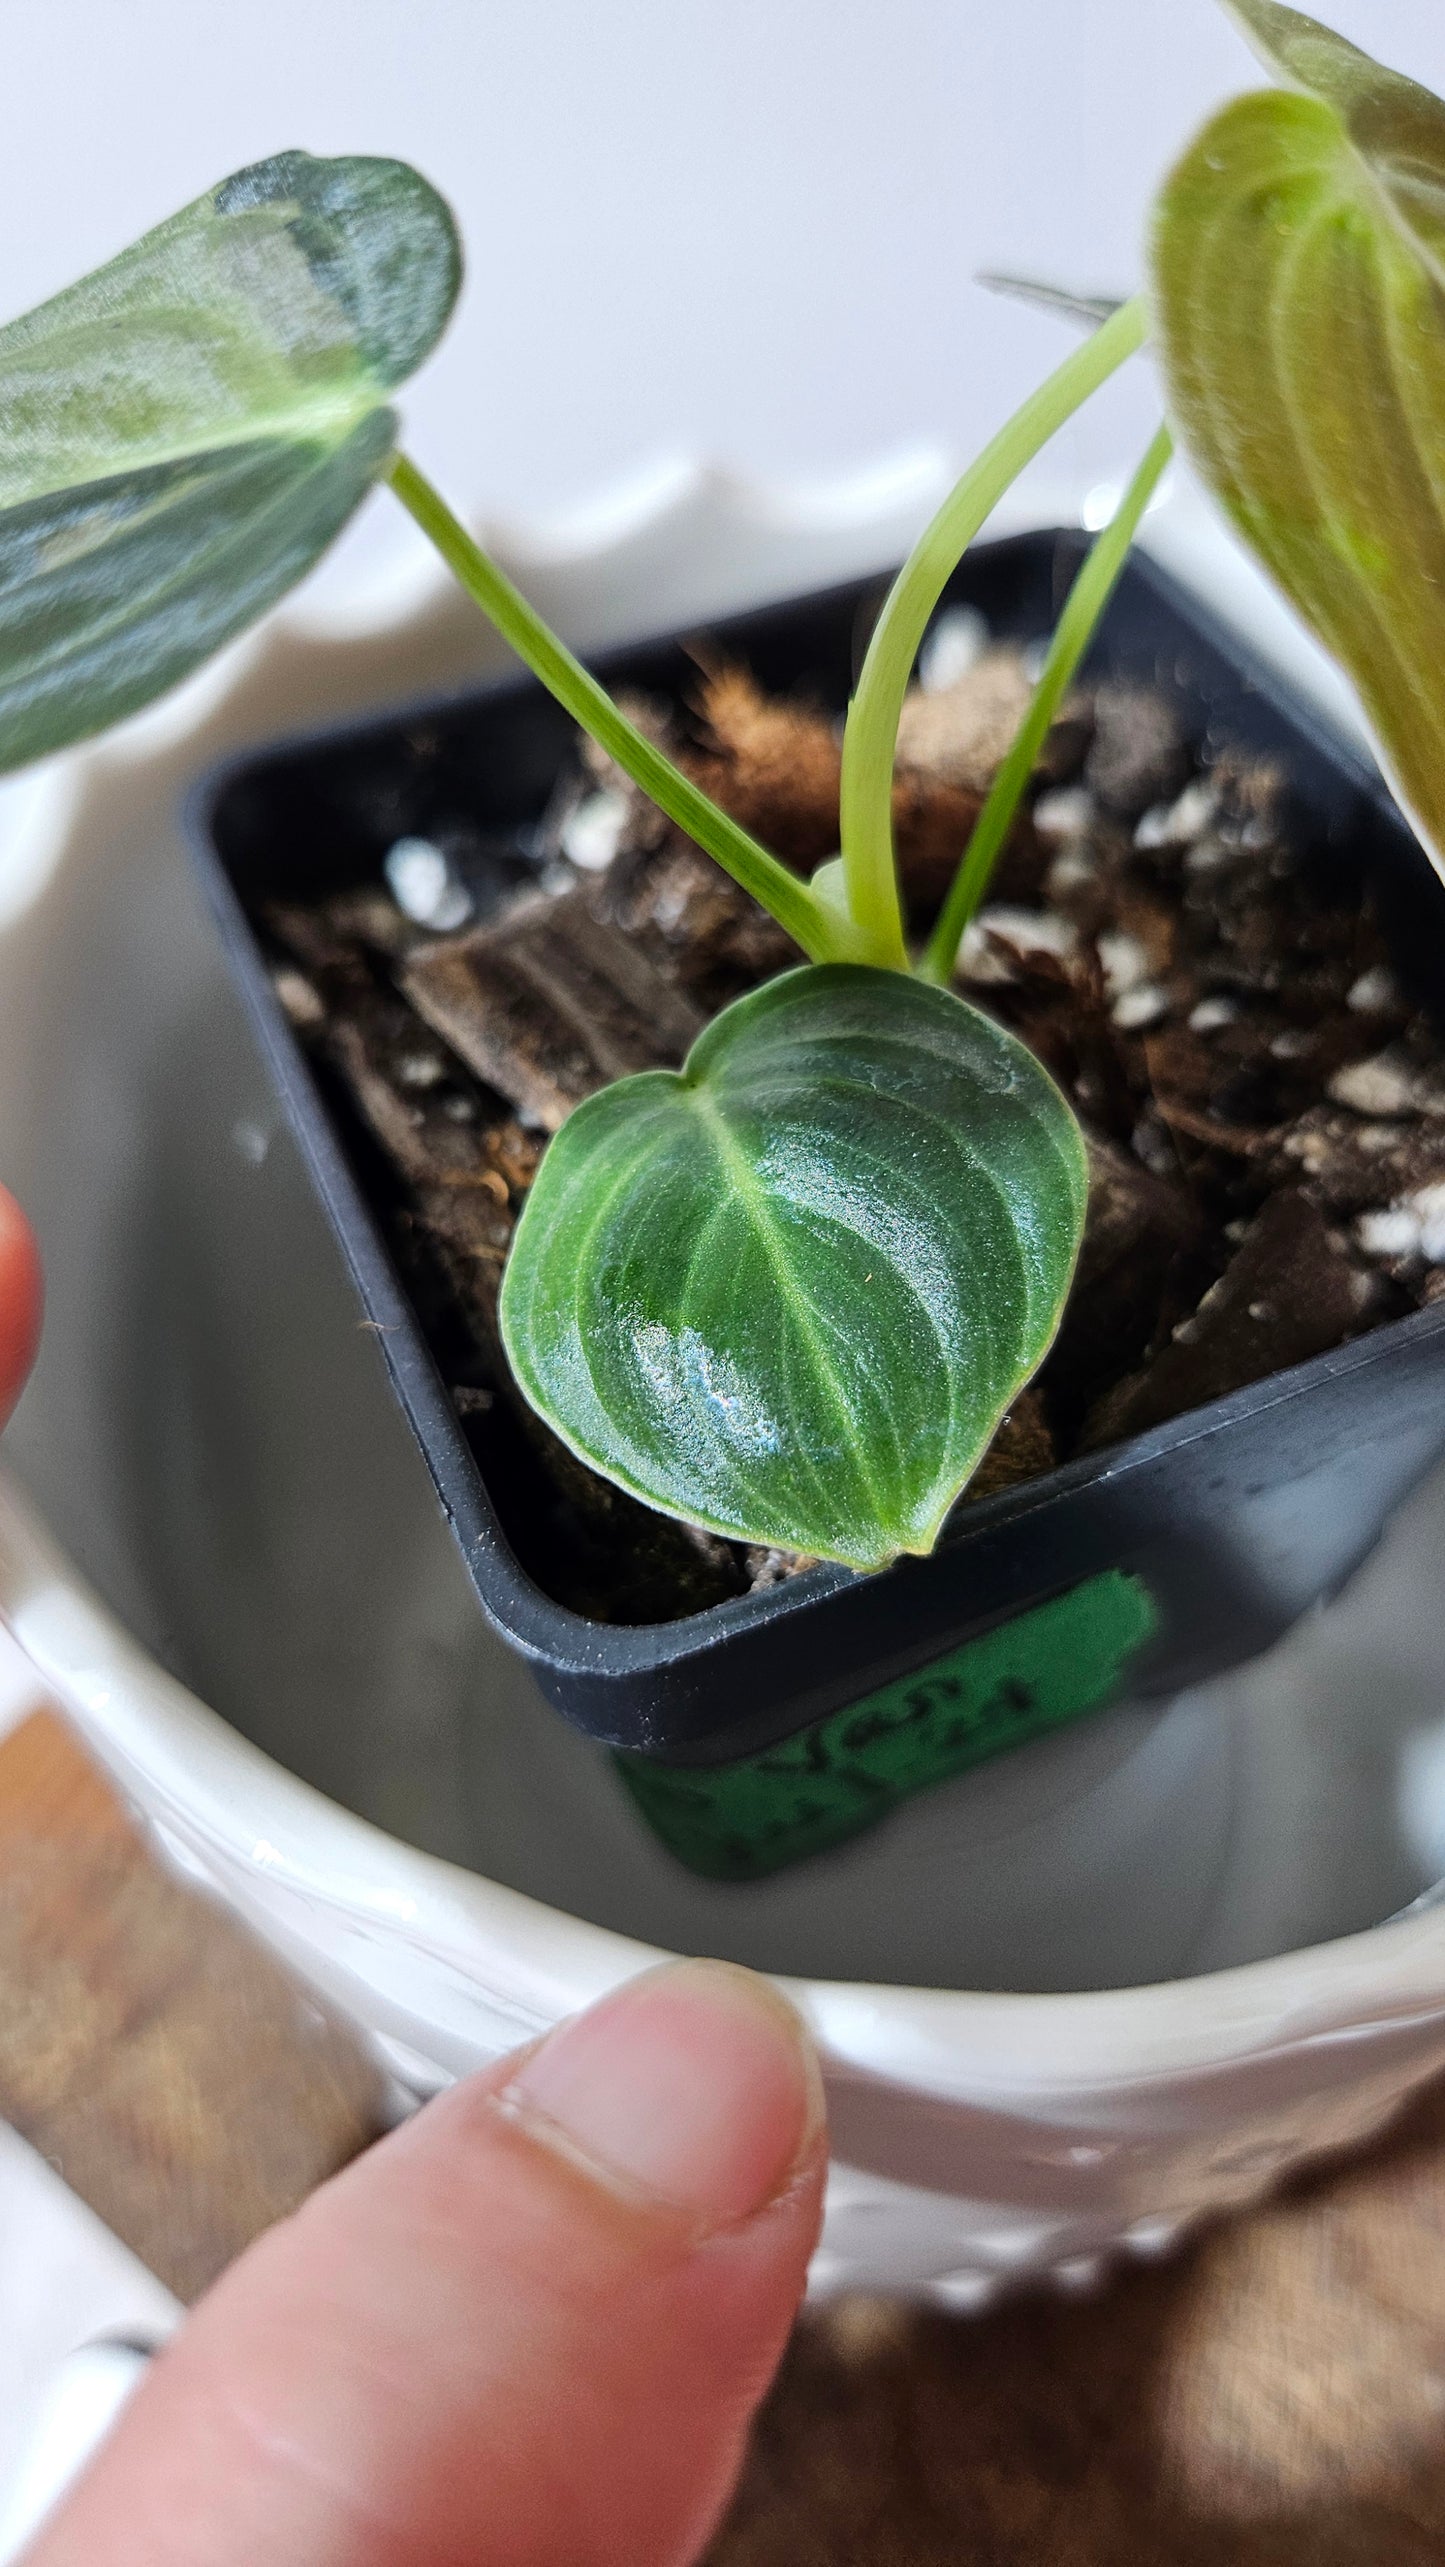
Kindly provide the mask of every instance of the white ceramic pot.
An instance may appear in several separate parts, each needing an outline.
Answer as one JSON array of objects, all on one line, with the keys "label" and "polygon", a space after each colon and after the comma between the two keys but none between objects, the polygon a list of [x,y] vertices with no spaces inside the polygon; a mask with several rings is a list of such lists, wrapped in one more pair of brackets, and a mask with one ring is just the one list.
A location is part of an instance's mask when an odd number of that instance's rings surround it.
[{"label": "white ceramic pot", "polygon": [[[167,1842],[354,2017],[415,2093],[538,2031],[666,1949],[720,1951],[776,1972],[812,2020],[826,2054],[837,2153],[817,2284],[917,2290],[969,2307],[1023,2273],[1083,2282],[1111,2249],[1157,2252],[1190,2220],[1249,2197],[1295,2159],[1369,2131],[1445,2057],[1445,1917],[1406,1909],[1445,1868],[1445,1649],[1424,1609],[1445,1543],[1445,1486],[1421,1493],[1349,1595],[1254,1670],[1175,1705],[1121,1706],[920,1799],[867,1839],[747,1889],[695,1881],[648,1839],[602,1755],[563,1726],[485,1627],[257,1059],[189,877],[174,815],[187,778],[220,751],[343,710],[456,683],[488,658],[481,629],[422,572],[412,590],[306,623],[294,612],[111,745],[8,786],[0,800],[0,1169],[37,1217],[52,1281],[45,1354],[9,1446],[28,1491],[0,1490],[0,1603],[51,1686]],[[591,644],[849,575],[895,555],[932,493],[919,476],[784,512],[695,475],[594,540],[512,558],[557,621]],[[1153,537],[1328,697],[1329,683],[1188,508]]]}]

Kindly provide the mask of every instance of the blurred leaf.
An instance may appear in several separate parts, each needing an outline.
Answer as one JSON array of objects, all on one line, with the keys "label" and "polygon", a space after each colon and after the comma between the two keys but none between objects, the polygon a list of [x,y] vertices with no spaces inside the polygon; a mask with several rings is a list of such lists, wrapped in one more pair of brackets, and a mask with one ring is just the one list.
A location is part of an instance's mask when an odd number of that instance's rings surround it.
[{"label": "blurred leaf", "polygon": [[1277,0],[1223,0],[1257,54],[1277,78],[1324,102],[1338,114],[1357,153],[1379,186],[1391,211],[1441,282],[1445,284],[1445,104],[1420,85],[1382,65],[1337,34]]},{"label": "blurred leaf", "polygon": [[1058,1323],[1077,1253],[1087,1189],[1082,1141],[1063,1097],[1020,1042],[949,992],[885,970],[831,964],[789,973],[731,1006],[705,1031],[682,1070],[628,1078],[577,1107],[548,1149],[519,1226],[502,1288],[502,1330],[517,1379],[536,1408],[586,1461],[665,1512],[734,1536],[877,1568],[902,1551],[927,1552],[1010,1402],[1041,1361]]},{"label": "blurred leaf", "polygon": [[0,770],[108,726],[174,684],[276,601],[317,559],[390,459],[396,424],[386,398],[433,347],[456,298],[461,260],[449,209],[422,178],[398,162],[286,154],[238,173],[75,286],[0,331]]},{"label": "blurred leaf", "polygon": [[1265,60],[1304,89],[1247,96],[1216,115],[1167,181],[1156,212],[1152,250],[1154,320],[1174,417],[1191,457],[1247,539],[1357,685],[1401,797],[1445,870],[1445,261],[1445,105],[1296,12],[1262,0],[1228,0]]}]

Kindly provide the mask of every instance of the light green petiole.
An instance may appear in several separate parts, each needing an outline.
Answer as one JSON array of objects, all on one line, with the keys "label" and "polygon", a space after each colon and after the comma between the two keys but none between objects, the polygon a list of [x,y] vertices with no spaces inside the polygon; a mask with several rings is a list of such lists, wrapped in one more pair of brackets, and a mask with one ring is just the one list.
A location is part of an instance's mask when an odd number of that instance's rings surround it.
[{"label": "light green petiole", "polygon": [[847,910],[820,898],[726,814],[640,732],[470,536],[420,470],[402,454],[388,468],[392,488],[466,590],[532,672],[653,801],[769,911],[813,962],[877,960]]},{"label": "light green petiole", "polygon": [[1089,550],[1060,615],[1031,704],[989,791],[919,969],[922,976],[945,986],[951,980],[961,939],[984,894],[1049,731],[1116,584],[1140,522],[1173,452],[1173,439],[1167,426],[1160,427],[1115,513]]},{"label": "light green petiole", "polygon": [[919,648],[943,588],[968,546],[1025,465],[1080,406],[1143,342],[1148,331],[1144,301],[1137,296],[1114,313],[1020,408],[955,487],[913,550],[891,591],[873,633],[847,721],[843,748],[840,813],[842,857],[849,909],[867,944],[867,959],[907,970],[892,832],[892,780],[899,718]]}]

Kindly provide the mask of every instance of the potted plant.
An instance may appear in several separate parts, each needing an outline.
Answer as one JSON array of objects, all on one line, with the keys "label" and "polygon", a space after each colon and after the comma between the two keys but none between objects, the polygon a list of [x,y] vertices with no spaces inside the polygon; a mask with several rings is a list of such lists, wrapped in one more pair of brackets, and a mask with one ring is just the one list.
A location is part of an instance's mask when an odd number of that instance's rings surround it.
[{"label": "potted plant", "polygon": [[[1070,588],[1015,734],[977,788],[894,760],[918,657],[946,600],[1036,592],[1058,555],[958,565],[1021,465],[1154,326],[1176,427],[1248,537],[1352,672],[1428,843],[1445,839],[1431,695],[1439,512],[1431,479],[1445,110],[1293,12],[1255,0],[1235,10],[1276,73],[1300,85],[1227,109],[1166,185],[1156,221],[1151,298],[1108,315],[962,479],[877,612],[836,757],[838,853],[783,861],[738,811],[737,715],[774,728],[790,708],[710,678],[703,734],[685,739],[689,683],[666,652],[629,660],[630,711],[569,656],[397,448],[390,395],[436,340],[460,273],[450,217],[425,182],[395,164],[282,158],[239,175],[0,338],[6,441],[0,757],[9,766],[101,729],[175,681],[286,590],[383,476],[602,759],[588,778],[570,730],[524,692],[230,775],[211,801],[222,913],[282,1079],[484,1601],[566,1712],[622,1750],[643,1809],[695,1867],[738,1878],[821,1849],[928,1781],[1103,1700],[1122,1679],[1163,1690],[1258,1649],[1354,1563],[1445,1436],[1431,1239],[1430,1042],[1404,970],[1430,885],[1401,825],[1156,579],[1116,585],[1171,445],[1162,429]],[[629,943],[622,873],[589,885],[600,825],[628,859],[652,856],[628,781],[737,885],[724,970],[662,970],[655,878]],[[527,1518],[611,1518],[614,1558],[641,1541],[630,1499],[676,1523],[672,1606],[559,1603],[517,1557]],[[396,1095],[329,993],[390,940],[387,997],[407,1009],[417,1082],[472,1140],[419,1176]],[[1122,670],[1188,659],[1187,716],[1158,732],[1157,689],[1124,698],[1156,742],[1120,784],[1121,744],[1070,693],[1111,596]],[[1068,1382],[1018,1413],[1065,1320],[1085,1227],[1090,1164],[1074,1098],[1122,1077],[1137,1129],[1092,1131],[1096,1222],[1119,1227]],[[860,600],[843,598],[723,640],[822,694]],[[327,1128],[281,1009],[343,1059],[393,1162],[361,1200],[364,1151]],[[433,1232],[406,1292],[379,1239],[429,1181],[492,1212]],[[471,1351],[447,1385],[415,1309],[471,1257]],[[1213,962],[1133,932],[1192,865]],[[481,801],[471,876],[435,834],[436,777],[465,768]],[[337,949],[335,895],[363,859],[390,884],[391,918]],[[771,809],[787,820],[802,760],[827,763],[828,725],[793,708]],[[1036,1437],[1031,1468],[957,1512],[1007,1423]],[[1034,866],[1024,929],[979,909],[1026,839]],[[1278,949],[1232,983],[1219,959],[1245,911]],[[511,895],[539,856],[568,868],[533,899],[478,915],[481,877]],[[1110,1289],[1140,1259],[1158,1268],[1143,1333]],[[1395,933],[1399,973],[1357,935],[1362,885]],[[1237,1078],[1216,1080],[1200,1052],[1247,1018]],[[1336,1181],[1332,1113],[1373,1136]],[[911,827],[922,846],[906,917],[893,844]],[[1024,818],[1050,748],[1066,781]],[[542,977],[551,1049],[521,1021]],[[1113,1326],[1128,1355],[1106,1380],[1097,1346]],[[287,882],[333,902],[298,922]],[[1172,1201],[1139,1216],[1140,1168]],[[1119,861],[1086,843],[1102,807]],[[1292,812],[1261,759],[1284,756]],[[1077,1448],[1058,1468],[1053,1407]],[[971,997],[955,982],[972,926]]]},{"label": "potted plant", "polygon": [[[668,1949],[724,1951],[789,1978],[824,2052],[835,2160],[818,2286],[920,2290],[964,2310],[1029,2273],[1082,2285],[1106,2250],[1157,2254],[1189,2219],[1239,2203],[1304,2156],[1363,2137],[1445,2056],[1445,1948],[1436,1907],[1392,1913],[1439,1874],[1438,1663],[1429,1609],[1439,1545],[1438,1494],[1409,1512],[1342,1608],[1201,1700],[1112,1711],[914,1802],[896,1823],[748,1888],[696,1875],[650,1840],[587,1739],[543,1713],[527,1663],[485,1621],[385,1376],[383,1325],[360,1315],[169,823],[177,792],[209,754],[457,672],[458,617],[437,607],[323,630],[288,615],[208,685],[93,754],[22,778],[8,804],[1,961],[5,1164],[54,1244],[49,1345],[11,1452],[122,1619],[98,1605],[7,1476],[0,1480],[0,1602],[48,1686],[173,1847],[355,2019],[412,2094],[505,2051]],[[1189,636],[1159,613],[1173,595],[1147,568],[1123,575],[1094,667],[1156,686],[1187,661],[1213,740],[1297,772],[1322,883],[1355,852],[1397,884],[1400,952],[1427,970],[1435,941],[1433,881],[1367,772],[1271,696],[1188,600]],[[1424,1345],[1403,1426],[1369,1439],[1344,1405],[1304,1478],[1272,1479],[1272,1446],[1294,1404],[1287,1378],[1235,1489],[1251,1506],[1220,1548],[1213,1415],[1175,1484],[1199,1503],[1198,1583],[1252,1609],[1286,1549],[1311,1577],[1339,1573],[1362,1479],[1387,1503],[1429,1446],[1432,1349]],[[1025,548],[974,546],[957,577],[965,614],[931,636],[929,676],[957,667],[983,614],[1001,639],[1042,640],[1080,550],[1074,533]],[[759,620],[734,639],[767,687],[812,666],[818,707],[841,712],[855,667],[851,610],[792,614],[785,665]],[[510,872],[516,844],[452,846],[434,804],[431,859],[409,867],[408,898]],[[657,529],[614,557],[616,632],[646,629]],[[573,726],[538,696],[504,713],[514,748],[574,760]],[[991,969],[1019,949],[1014,876],[1001,874],[972,950]],[[662,652],[637,667],[656,699],[679,680],[686,726],[709,673]],[[1338,1109],[1373,1144],[1430,1141],[1432,1118]],[[664,563],[652,624],[698,613],[681,548]],[[612,771],[582,775],[582,839],[617,824]],[[781,587],[740,513],[738,595]],[[1220,547],[1198,569],[1236,629],[1242,593]],[[1390,1049],[1390,1021],[1360,1008],[1353,1067]],[[1067,805],[1034,811],[1049,861],[1070,855]],[[472,1405],[487,1384],[448,1358],[473,1431],[508,1412]],[[1110,1003],[1153,1004],[1126,951]],[[352,1113],[345,1147],[376,1178],[376,1150]],[[303,827],[277,854],[321,862],[320,832]],[[1048,753],[1066,771],[1079,746],[1073,711]],[[561,623],[596,582],[557,576]],[[856,533],[826,559],[825,577],[864,561]],[[436,708],[408,719],[414,750],[438,732]],[[476,795],[482,779],[462,756],[443,778]],[[1279,632],[1281,654],[1307,684],[1307,653]],[[966,984],[1007,1014],[1007,981]],[[1388,1326],[1342,1352],[1394,1350]],[[396,831],[375,841],[372,900]],[[1357,1258],[1353,1206],[1332,1223]],[[317,1050],[341,1130],[349,1111]],[[1399,1260],[1422,1295],[1428,1260]]]}]

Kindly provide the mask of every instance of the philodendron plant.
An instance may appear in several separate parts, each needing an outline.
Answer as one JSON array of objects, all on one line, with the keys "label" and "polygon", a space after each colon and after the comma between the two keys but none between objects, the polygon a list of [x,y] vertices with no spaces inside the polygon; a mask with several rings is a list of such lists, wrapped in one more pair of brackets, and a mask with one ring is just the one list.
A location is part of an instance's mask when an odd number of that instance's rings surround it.
[{"label": "philodendron plant", "polygon": [[1149,292],[1112,312],[1003,429],[945,502],[892,587],[875,628],[844,729],[838,855],[805,882],[740,827],[642,734],[537,616],[399,447],[391,395],[434,346],[456,299],[461,259],[449,210],[422,178],[396,162],[284,155],[237,174],[90,277],[0,333],[0,767],[12,767],[106,728],[185,676],[303,576],[375,483],[385,480],[527,665],[655,802],[774,916],[806,959],[718,1015],[681,1069],[626,1078],[577,1107],[546,1152],[516,1235],[500,1298],[503,1337],[521,1389],[569,1446],[653,1506],[718,1532],[871,1568],[931,1547],[1007,1408],[1049,1349],[1069,1290],[1087,1204],[1085,1147],[1068,1105],[1031,1053],[953,990],[956,958],[1037,760],[1172,449],[1163,425],[1078,574],[1017,739],[1001,765],[928,942],[909,947],[892,844],[892,777],[899,715],[926,629],[959,558],[1023,465],[1152,331],[1174,426],[1237,525],[1355,679],[1403,796],[1445,866],[1445,105],[1276,0],[1225,0],[1280,84],[1219,114],[1165,184],[1153,219]]}]

